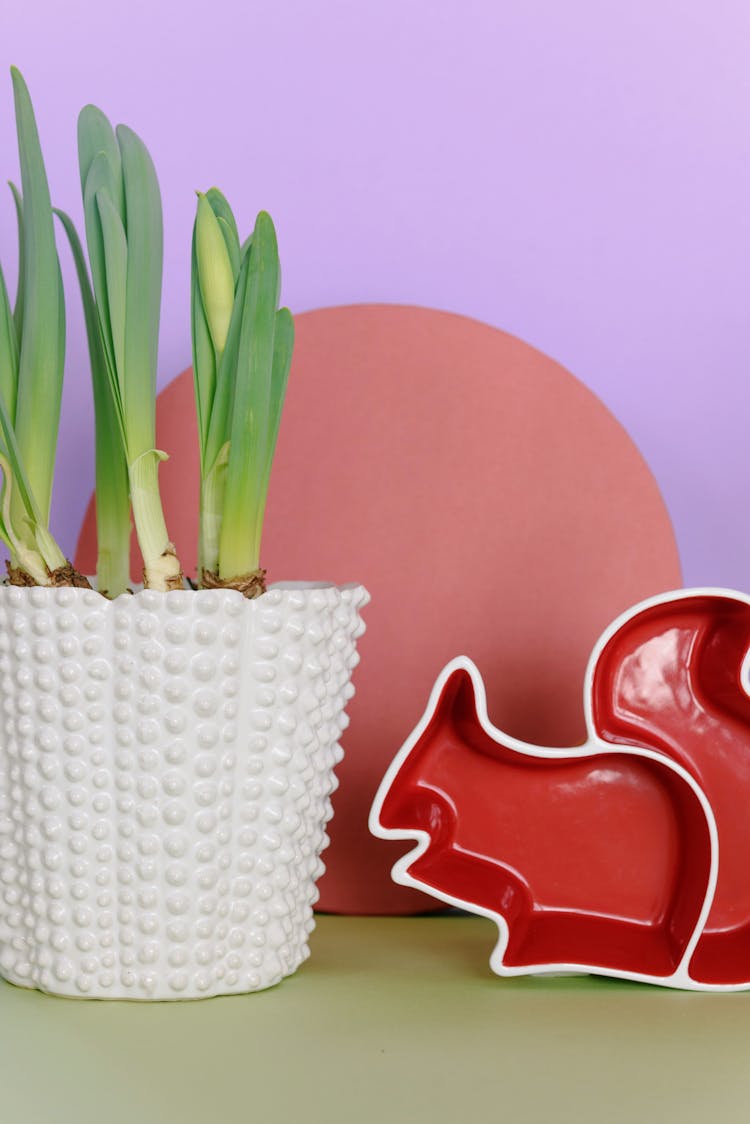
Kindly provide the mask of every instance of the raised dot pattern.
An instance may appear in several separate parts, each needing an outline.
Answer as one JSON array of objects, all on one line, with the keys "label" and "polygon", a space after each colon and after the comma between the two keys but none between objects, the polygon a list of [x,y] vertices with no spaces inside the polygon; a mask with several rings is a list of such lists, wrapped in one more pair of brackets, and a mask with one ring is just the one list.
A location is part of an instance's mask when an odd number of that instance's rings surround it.
[{"label": "raised dot pattern", "polygon": [[273,588],[253,602],[232,591],[139,592],[107,603],[90,590],[45,590],[0,586],[0,679],[3,703],[0,736],[0,973],[11,982],[64,995],[164,999],[251,991],[271,986],[295,970],[307,955],[331,803],[353,669],[358,661],[355,642],[365,629],[359,613],[369,598],[363,587]]}]

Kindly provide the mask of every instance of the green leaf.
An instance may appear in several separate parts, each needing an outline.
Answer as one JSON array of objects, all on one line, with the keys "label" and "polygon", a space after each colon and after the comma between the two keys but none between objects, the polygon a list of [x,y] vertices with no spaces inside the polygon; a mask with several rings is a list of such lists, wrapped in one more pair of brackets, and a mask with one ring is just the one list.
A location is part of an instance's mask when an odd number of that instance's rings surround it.
[{"label": "green leaf", "polygon": [[249,266],[249,258],[243,262],[238,282],[231,321],[224,351],[219,364],[206,444],[206,452],[205,456],[206,472],[210,471],[223,447],[230,438],[232,411],[236,384],[239,349],[247,289]]},{"label": "green leaf", "polygon": [[10,521],[19,538],[25,537],[18,528],[30,521],[36,524],[41,522],[41,515],[27,476],[13,426],[3,399],[0,395],[0,431],[5,457],[8,461],[18,497],[18,504],[14,503]]},{"label": "green leaf", "polygon": [[216,186],[210,188],[206,191],[205,196],[210,204],[217,218],[223,218],[227,224],[235,241],[239,246],[239,236],[236,221],[232,209],[225,196]]},{"label": "green leaf", "polygon": [[49,569],[34,546],[30,546],[28,541],[19,539],[14,526],[11,512],[15,492],[13,474],[8,458],[0,452],[0,469],[3,479],[0,495],[0,535],[11,553],[15,564],[21,564],[39,585],[48,584]]},{"label": "green leaf", "polygon": [[248,277],[239,347],[237,375],[232,415],[231,441],[226,476],[224,514],[220,542],[220,575],[225,578],[238,577],[259,567],[259,545],[256,532],[258,507],[261,502],[271,408],[271,394],[276,318],[280,281],[280,271],[276,236],[271,217],[265,212],[259,212],[253,234],[252,252],[248,258]]},{"label": "green leaf", "polygon": [[129,583],[129,558],[131,527],[127,468],[121,431],[121,418],[117,411],[113,397],[111,375],[106,359],[95,301],[80,240],[70,216],[59,210],[55,210],[69,240],[81,292],[90,358],[95,414],[96,511],[97,531],[97,584],[99,591],[113,597],[126,590]]},{"label": "green leaf", "polygon": [[125,195],[128,265],[126,304],[125,376],[122,380],[129,460],[155,445],[155,414],[156,378],[161,295],[163,247],[163,231],[160,193],[154,165],[144,144],[132,130],[120,124],[116,131],[121,154]]},{"label": "green leaf", "polygon": [[[89,167],[83,194],[86,236],[93,283],[105,352],[114,377],[118,377],[114,347],[113,331],[110,317],[106,259],[100,210],[97,198],[100,192],[112,198],[118,189],[113,182],[113,168],[109,155],[102,150],[94,159]],[[119,402],[121,388],[117,387],[117,398]]]},{"label": "green leaf", "polygon": [[15,429],[19,449],[32,491],[46,526],[49,514],[60,411],[64,360],[64,309],[61,279],[56,247],[49,190],[32,106],[26,85],[17,69],[11,68],[14,92],[23,196],[23,309]]},{"label": "green leaf", "polygon": [[[91,365],[95,407],[97,442],[102,424],[112,434],[110,456],[114,463],[120,454],[124,464],[124,434],[122,428],[122,412],[118,405],[119,399],[119,388],[113,363],[108,360],[104,342],[101,322],[96,300],[89,277],[82,246],[73,222],[65,212],[55,208],[55,213],[61,221],[70,244],[81,292]],[[107,296],[105,283],[104,301]]]},{"label": "green leaf", "polygon": [[87,105],[81,110],[78,120],[78,146],[79,166],[82,194],[85,195],[87,181],[94,161],[104,153],[108,170],[108,181],[100,180],[97,187],[107,187],[113,203],[124,225],[126,214],[120,151],[113,127],[104,113],[97,106]]},{"label": "green leaf", "polygon": [[276,314],[273,363],[268,420],[263,447],[264,457],[263,464],[258,481],[258,491],[255,527],[256,539],[260,548],[267,496],[272,465],[275,452],[294,346],[294,322],[289,308],[281,308]]},{"label": "green leaf", "polygon": [[233,267],[235,284],[238,277],[241,261],[241,257],[239,236],[235,218],[229,203],[221,191],[217,187],[212,187],[206,192],[205,197],[208,201],[219,223]]},{"label": "green leaf", "polygon": [[191,332],[193,367],[194,391],[198,424],[201,476],[206,470],[205,460],[208,429],[216,383],[216,359],[201,296],[196,253],[194,224],[192,244],[191,267]]},{"label": "green leaf", "polygon": [[233,275],[235,286],[238,278],[241,264],[241,256],[239,240],[234,238],[230,227],[222,216],[217,217],[218,226],[222,233],[229,256],[232,267]]},{"label": "green leaf", "polygon": [[97,302],[94,298],[80,238],[71,217],[55,206],[54,213],[61,222],[70,245],[81,294],[81,300],[83,307],[83,316],[92,364],[100,376],[94,382],[94,388],[103,383],[108,385],[109,381],[105,366],[106,358],[101,336],[97,311]]},{"label": "green leaf", "polygon": [[18,369],[18,346],[15,325],[2,269],[0,266],[0,395],[4,401],[12,424],[14,422],[16,405]]},{"label": "green leaf", "polygon": [[101,228],[106,280],[106,294],[108,318],[110,327],[115,370],[118,376],[116,380],[119,391],[119,402],[125,397],[122,379],[125,367],[127,287],[128,281],[128,244],[122,223],[109,195],[102,188],[96,192],[96,201]]},{"label": "green leaf", "polygon": [[17,339],[20,341],[23,320],[24,288],[23,264],[24,258],[24,229],[23,202],[20,192],[14,183],[8,182],[13,196],[17,219],[18,241],[18,276],[16,294],[13,313]]},{"label": "green leaf", "polygon": [[219,545],[231,421],[231,414],[237,374],[237,361],[248,270],[247,263],[243,263],[238,282],[232,316],[225,348],[220,360],[201,466],[201,498],[199,532],[199,568],[218,571]]},{"label": "green leaf", "polygon": [[276,446],[294,347],[295,330],[293,316],[288,308],[282,308],[277,311],[274,339],[274,347],[268,433],[268,445],[266,451],[266,476],[270,475],[270,469]]},{"label": "green leaf", "polygon": [[49,530],[41,522],[33,525],[35,546],[50,573],[56,569],[67,564],[67,560]]},{"label": "green leaf", "polygon": [[2,474],[2,484],[0,488],[0,536],[11,552],[16,553],[16,539],[13,532],[10,513],[12,489],[12,480],[10,468],[6,457],[0,451],[0,470]]}]

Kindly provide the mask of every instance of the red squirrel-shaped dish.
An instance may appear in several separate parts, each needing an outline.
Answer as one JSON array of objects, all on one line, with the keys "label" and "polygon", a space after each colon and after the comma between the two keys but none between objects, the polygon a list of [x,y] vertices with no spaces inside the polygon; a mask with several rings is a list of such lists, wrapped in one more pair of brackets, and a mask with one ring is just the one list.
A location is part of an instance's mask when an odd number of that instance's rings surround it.
[{"label": "red squirrel-shaped dish", "polygon": [[440,674],[423,716],[384,776],[371,810],[370,829],[378,838],[412,840],[417,845],[393,867],[393,879],[451,904],[493,919],[500,934],[489,963],[498,975],[579,971],[697,990],[735,990],[750,987],[750,814],[750,699],[749,695],[750,597],[727,589],[701,589],[667,593],[638,604],[613,622],[596,644],[587,667],[584,694],[587,741],[573,748],[544,748],[521,742],[491,725],[482,678],[470,658],[457,657]]}]

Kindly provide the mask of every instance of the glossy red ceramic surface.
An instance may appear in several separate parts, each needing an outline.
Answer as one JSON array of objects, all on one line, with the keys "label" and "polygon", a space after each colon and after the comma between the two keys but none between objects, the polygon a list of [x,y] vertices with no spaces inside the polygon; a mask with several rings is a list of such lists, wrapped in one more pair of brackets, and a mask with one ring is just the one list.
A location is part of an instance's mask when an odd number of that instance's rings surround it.
[{"label": "glossy red ceramic surface", "polygon": [[389,770],[373,807],[371,826],[378,836],[417,839],[419,845],[395,868],[394,877],[498,920],[502,937],[492,966],[504,973],[569,966],[690,987],[740,987],[750,985],[750,880],[746,875],[750,838],[750,706],[746,675],[750,633],[750,604],[745,596],[727,591],[695,591],[656,597],[617,620],[596,646],[587,673],[585,706],[590,735],[585,745],[567,750],[544,749],[517,741],[493,727],[486,716],[483,685],[471,662],[460,658],[443,673],[424,718]]},{"label": "glossy red ceramic surface", "polygon": [[731,596],[697,595],[650,607],[626,622],[604,648],[596,667],[592,700],[595,726],[606,741],[652,747],[689,771],[707,796],[717,823],[719,846],[718,878],[711,909],[690,966],[690,976],[699,981],[724,985],[750,981],[750,878],[747,871],[750,852],[750,704],[744,667],[750,644],[750,604]]}]

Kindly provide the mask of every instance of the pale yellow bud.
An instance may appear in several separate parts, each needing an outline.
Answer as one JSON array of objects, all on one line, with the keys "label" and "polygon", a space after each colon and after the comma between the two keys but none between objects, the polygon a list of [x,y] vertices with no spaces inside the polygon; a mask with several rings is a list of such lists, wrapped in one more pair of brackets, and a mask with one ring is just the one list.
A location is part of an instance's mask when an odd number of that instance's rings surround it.
[{"label": "pale yellow bud", "polygon": [[217,353],[222,353],[226,343],[234,301],[234,276],[230,258],[218,220],[206,196],[199,193],[196,223],[196,253],[201,296],[210,334]]}]

